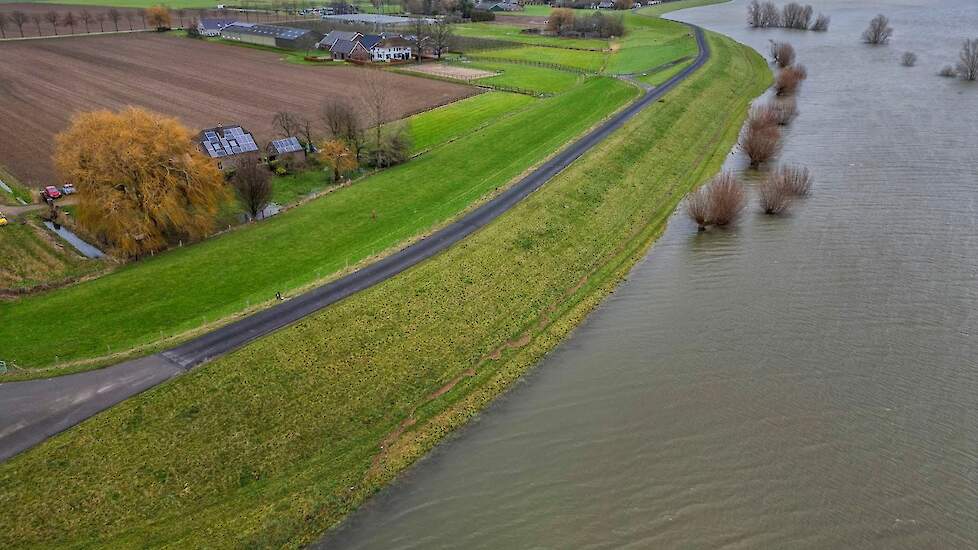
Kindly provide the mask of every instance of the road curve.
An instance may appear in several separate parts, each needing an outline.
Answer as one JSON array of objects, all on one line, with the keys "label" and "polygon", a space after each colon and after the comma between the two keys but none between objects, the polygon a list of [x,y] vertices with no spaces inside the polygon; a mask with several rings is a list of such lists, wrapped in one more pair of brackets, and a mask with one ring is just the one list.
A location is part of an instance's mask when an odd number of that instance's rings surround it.
[{"label": "road curve", "polygon": [[303,318],[349,296],[386,280],[446,249],[493,221],[543,185],[649,105],[655,102],[705,64],[710,56],[709,46],[701,28],[691,25],[700,51],[692,64],[659,87],[649,90],[639,99],[569,146],[505,191],[450,225],[399,251],[346,276],[160,353],[97,370],[46,379],[0,384],[0,461],[5,460],[90,417],[126,399]]}]

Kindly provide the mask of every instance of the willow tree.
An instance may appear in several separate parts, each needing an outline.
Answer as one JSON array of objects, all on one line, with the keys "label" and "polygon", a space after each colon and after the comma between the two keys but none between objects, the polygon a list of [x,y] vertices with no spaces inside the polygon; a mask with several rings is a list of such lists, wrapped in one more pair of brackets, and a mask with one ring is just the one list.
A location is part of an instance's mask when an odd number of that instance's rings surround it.
[{"label": "willow tree", "polygon": [[163,249],[169,244],[202,238],[211,232],[219,209],[229,198],[222,174],[212,162],[197,150],[191,139],[191,132],[176,119],[130,106],[121,112],[97,111],[75,115],[69,128],[56,137],[55,163],[64,181],[74,183],[78,191],[79,205],[78,224],[122,256],[135,257]]},{"label": "willow tree", "polygon": [[153,6],[145,10],[144,27],[148,20],[148,24],[160,31],[170,28],[172,24],[170,12],[168,8],[164,6]]}]

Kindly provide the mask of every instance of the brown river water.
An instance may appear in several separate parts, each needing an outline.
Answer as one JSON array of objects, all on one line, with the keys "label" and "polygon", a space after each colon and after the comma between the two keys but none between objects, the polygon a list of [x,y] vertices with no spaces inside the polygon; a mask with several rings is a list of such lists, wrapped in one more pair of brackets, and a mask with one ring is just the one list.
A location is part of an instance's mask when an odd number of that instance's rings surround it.
[{"label": "brown river water", "polygon": [[[815,193],[782,218],[763,217],[754,202],[736,230],[700,233],[681,213],[618,290],[512,391],[369,502],[321,545],[339,548],[978,548],[978,85],[935,76],[940,67],[955,60],[963,38],[978,37],[978,0],[819,1],[814,7],[833,16],[828,34],[749,30],[744,23],[744,0],[679,12],[670,16],[721,32],[766,53],[768,39],[790,39],[810,73],[799,98],[801,114],[787,133],[782,160],[807,164],[816,176]],[[897,32],[890,45],[876,48],[859,44],[861,29],[879,11],[888,14]],[[898,61],[906,49],[919,55],[917,67],[905,68]],[[743,158],[732,153],[727,168],[743,171]]]}]

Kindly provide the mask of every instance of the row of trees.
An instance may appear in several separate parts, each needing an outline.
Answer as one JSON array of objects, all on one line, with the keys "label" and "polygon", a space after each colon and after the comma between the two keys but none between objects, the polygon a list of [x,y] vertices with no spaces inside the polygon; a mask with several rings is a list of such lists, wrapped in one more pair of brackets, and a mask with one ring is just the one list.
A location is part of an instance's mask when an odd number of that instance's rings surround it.
[{"label": "row of trees", "polygon": [[608,38],[614,36],[623,36],[625,32],[625,27],[621,17],[606,15],[600,12],[594,12],[580,16],[576,14],[575,10],[567,8],[557,8],[552,11],[547,21],[547,30],[553,34],[560,36],[578,36]]},{"label": "row of trees", "polygon": [[[68,29],[72,35],[83,27],[85,32],[90,33],[94,29],[105,33],[107,26],[110,30],[135,30],[137,24],[141,23],[141,28],[168,28],[171,24],[170,13],[168,9],[158,6],[140,10],[121,10],[113,8],[106,11],[92,12],[84,8],[78,12],[60,12],[52,10],[42,13],[27,13],[17,10],[10,13],[0,12],[0,38],[7,38],[6,30],[16,28],[21,38],[25,36],[25,27],[34,26],[38,36],[42,36],[42,24],[47,23],[51,28],[54,35],[58,35],[58,28]],[[182,20],[187,10],[177,10],[177,14]]]},{"label": "row of trees", "polygon": [[794,2],[788,3],[782,9],[770,1],[761,2],[757,0],[752,0],[747,7],[747,19],[750,26],[756,28],[785,28],[801,30],[809,30],[822,32],[827,31],[830,23],[830,17],[820,13],[815,17],[812,5],[804,5]]},{"label": "row of trees", "polygon": [[449,20],[441,18],[432,23],[427,23],[426,18],[418,16],[412,20],[412,30],[417,39],[418,49],[417,62],[421,62],[423,52],[427,50],[438,59],[454,45],[455,41],[454,28]]},{"label": "row of trees", "polygon": [[[789,124],[797,115],[797,103],[794,96],[808,73],[803,66],[795,64],[796,55],[793,46],[783,42],[773,42],[770,51],[771,58],[779,69],[774,86],[775,98],[767,103],[755,105],[750,111],[739,141],[739,146],[749,160],[751,168],[757,168],[771,160],[780,152],[782,145],[781,127]],[[747,194],[744,187],[731,172],[723,172],[708,183],[686,197],[685,212],[697,225],[700,232],[711,226],[724,226],[734,223],[747,204]],[[814,179],[805,167],[785,166],[777,170],[772,170],[756,190],[761,211],[773,215],[784,213],[794,199],[810,194]]]}]

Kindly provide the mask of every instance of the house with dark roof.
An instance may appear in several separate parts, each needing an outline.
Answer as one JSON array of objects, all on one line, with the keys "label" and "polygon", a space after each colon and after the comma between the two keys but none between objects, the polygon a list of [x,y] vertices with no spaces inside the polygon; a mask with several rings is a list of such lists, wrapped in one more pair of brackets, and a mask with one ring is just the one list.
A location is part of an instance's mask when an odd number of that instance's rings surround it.
[{"label": "house with dark roof", "polygon": [[313,30],[280,26],[239,22],[225,27],[221,31],[221,38],[228,40],[295,50],[312,49],[323,36]]},{"label": "house with dark roof", "polygon": [[319,49],[331,50],[337,40],[355,41],[363,36],[361,33],[353,31],[338,31],[334,30],[326,34],[325,37],[316,44],[316,48]]},{"label": "house with dark roof", "polygon": [[196,27],[199,34],[203,36],[212,37],[219,36],[224,28],[237,22],[236,20],[223,18],[202,18],[197,21]]},{"label": "house with dark roof", "polygon": [[252,134],[243,129],[240,125],[231,125],[225,126],[221,125],[216,127],[202,130],[198,135],[196,141],[201,151],[210,158],[215,160],[219,169],[224,170],[232,170],[236,168],[243,155],[260,151]]},{"label": "house with dark roof", "polygon": [[368,61],[372,58],[370,53],[359,40],[350,40],[338,39],[330,49],[333,59],[342,60]]}]

